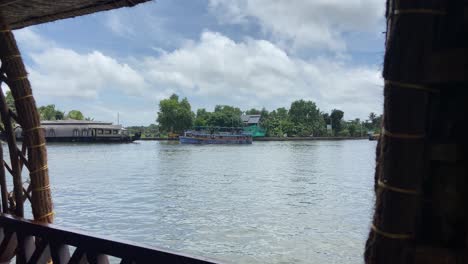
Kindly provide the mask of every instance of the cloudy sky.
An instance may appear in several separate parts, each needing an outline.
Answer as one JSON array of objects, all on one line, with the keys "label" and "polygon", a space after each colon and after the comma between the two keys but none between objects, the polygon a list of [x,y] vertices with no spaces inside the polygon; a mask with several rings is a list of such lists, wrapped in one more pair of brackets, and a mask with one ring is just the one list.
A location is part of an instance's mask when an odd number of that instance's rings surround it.
[{"label": "cloudy sky", "polygon": [[288,107],[292,101],[299,99],[313,100],[324,113],[336,108],[345,111],[345,119],[366,118],[370,112],[382,113],[382,81],[380,74],[383,55],[384,0],[158,0],[131,8],[121,9],[32,27],[16,31],[16,36],[27,66],[38,105],[53,104],[65,111],[76,109],[97,120],[115,121],[118,113],[124,125],[146,125],[155,122],[158,101],[174,93],[189,99],[193,109],[202,108],[212,110],[216,104],[234,105],[245,109],[265,107],[270,110],[280,107]]}]

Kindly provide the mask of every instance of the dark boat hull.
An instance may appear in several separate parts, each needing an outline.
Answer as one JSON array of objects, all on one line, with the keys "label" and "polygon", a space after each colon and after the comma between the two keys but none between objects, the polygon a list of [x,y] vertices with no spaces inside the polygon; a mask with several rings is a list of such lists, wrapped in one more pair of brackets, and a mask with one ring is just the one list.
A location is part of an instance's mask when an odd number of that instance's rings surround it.
[{"label": "dark boat hull", "polygon": [[129,137],[46,137],[46,141],[49,142],[84,142],[88,143],[92,142],[113,143],[118,143],[133,142],[134,140],[133,138]]},{"label": "dark boat hull", "polygon": [[[95,143],[129,143],[139,139],[141,138],[137,135],[138,136],[118,137],[46,137],[46,142],[59,142],[63,143],[70,142],[74,142]],[[5,136],[1,135],[3,136],[0,136],[0,140],[5,140]],[[19,138],[15,139],[20,142],[23,140],[20,136]]]},{"label": "dark boat hull", "polygon": [[190,137],[180,136],[179,138],[179,142],[183,144],[252,144],[252,138],[240,139],[229,139],[209,138],[200,138]]}]

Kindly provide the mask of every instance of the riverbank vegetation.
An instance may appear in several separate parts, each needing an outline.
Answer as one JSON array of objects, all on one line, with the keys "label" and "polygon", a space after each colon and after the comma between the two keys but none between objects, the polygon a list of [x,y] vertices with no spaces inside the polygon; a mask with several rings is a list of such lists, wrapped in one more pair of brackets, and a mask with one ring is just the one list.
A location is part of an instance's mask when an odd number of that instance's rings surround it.
[{"label": "riverbank vegetation", "polygon": [[266,136],[273,137],[301,137],[314,136],[318,137],[327,136],[354,137],[365,136],[369,133],[378,133],[380,129],[381,116],[377,116],[374,112],[369,114],[369,119],[364,121],[357,119],[347,121],[343,120],[345,114],[343,110],[334,109],[329,113],[322,112],[315,103],[309,100],[299,100],[292,102],[289,108],[282,107],[272,111],[264,109],[250,109],[243,112],[239,107],[223,105],[216,105],[212,113],[203,108],[192,111],[191,106],[187,98],[180,99],[177,95],[173,94],[168,98],[160,101],[157,119],[159,126],[158,134],[175,133],[180,133],[194,126],[238,127],[243,125],[241,118],[241,114],[254,115],[261,115],[259,126],[266,130]]},{"label": "riverbank vegetation", "polygon": [[[87,117],[84,116],[81,111],[77,110],[72,110],[67,113],[55,108],[55,105],[51,104],[51,105],[42,106],[38,107],[38,110],[41,120],[64,120],[68,119],[81,120],[93,120],[93,118]],[[7,91],[6,96],[6,102],[10,110],[16,111],[14,99],[10,91]]]},{"label": "riverbank vegetation", "polygon": [[[180,134],[184,131],[195,126],[222,127],[239,127],[243,126],[241,115],[260,115],[260,121],[258,125],[264,129],[267,137],[306,137],[310,136],[323,137],[337,136],[342,137],[354,137],[365,136],[369,133],[379,133],[382,116],[370,113],[367,120],[363,121],[359,119],[345,121],[343,118],[345,114],[343,110],[333,109],[330,113],[322,112],[313,101],[300,99],[292,102],[289,108],[281,107],[271,111],[264,109],[250,109],[243,111],[239,107],[224,105],[216,105],[212,113],[204,108],[193,111],[187,98],[180,99],[178,95],[174,94],[168,98],[160,101],[156,120],[157,124],[152,124],[148,126],[132,126],[127,128],[131,134],[141,133],[142,137],[165,137],[172,133]],[[66,112],[55,108],[55,104],[37,107],[41,120],[64,120],[68,119],[81,120],[93,120],[93,118],[85,117],[81,111],[73,110]],[[6,94],[6,100],[9,108],[15,110],[14,100],[9,90]]]},{"label": "riverbank vegetation", "polygon": [[126,127],[130,135],[134,135],[137,133],[141,133],[141,138],[148,138],[163,137],[167,137],[167,133],[162,133],[162,135],[159,131],[159,126],[155,124],[151,124],[148,126],[132,126]]}]

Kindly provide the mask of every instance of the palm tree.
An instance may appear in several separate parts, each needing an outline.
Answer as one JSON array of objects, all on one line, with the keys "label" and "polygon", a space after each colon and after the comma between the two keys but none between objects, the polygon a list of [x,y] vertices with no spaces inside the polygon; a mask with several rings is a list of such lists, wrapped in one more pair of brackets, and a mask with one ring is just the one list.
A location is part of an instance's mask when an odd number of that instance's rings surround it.
[{"label": "palm tree", "polygon": [[377,116],[374,112],[371,112],[369,115],[369,120],[371,121],[372,125],[375,125],[376,120]]}]

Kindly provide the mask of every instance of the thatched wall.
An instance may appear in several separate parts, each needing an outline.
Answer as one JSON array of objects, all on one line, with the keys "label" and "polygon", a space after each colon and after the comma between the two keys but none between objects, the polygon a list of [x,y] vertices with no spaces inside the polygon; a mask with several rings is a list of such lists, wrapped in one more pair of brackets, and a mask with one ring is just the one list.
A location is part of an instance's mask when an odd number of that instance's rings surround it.
[{"label": "thatched wall", "polygon": [[468,127],[468,108],[464,105],[468,102],[467,81],[468,66],[467,47],[467,2],[461,0],[433,1],[404,1],[390,0],[387,4],[387,37],[383,76],[385,80],[383,131],[377,150],[375,181],[376,202],[373,223],[366,246],[365,259],[367,263],[459,263],[453,261],[466,260],[465,251],[467,239],[466,234],[467,179],[467,167],[463,160],[463,153],[468,141],[465,134]]},{"label": "thatched wall", "polygon": [[131,7],[138,4],[149,1],[150,0],[61,0],[57,1],[45,0],[0,0],[0,9],[4,16],[4,21],[9,25],[11,29],[17,29],[32,25],[54,21],[62,19],[80,16],[97,12],[109,10],[124,7]]}]

